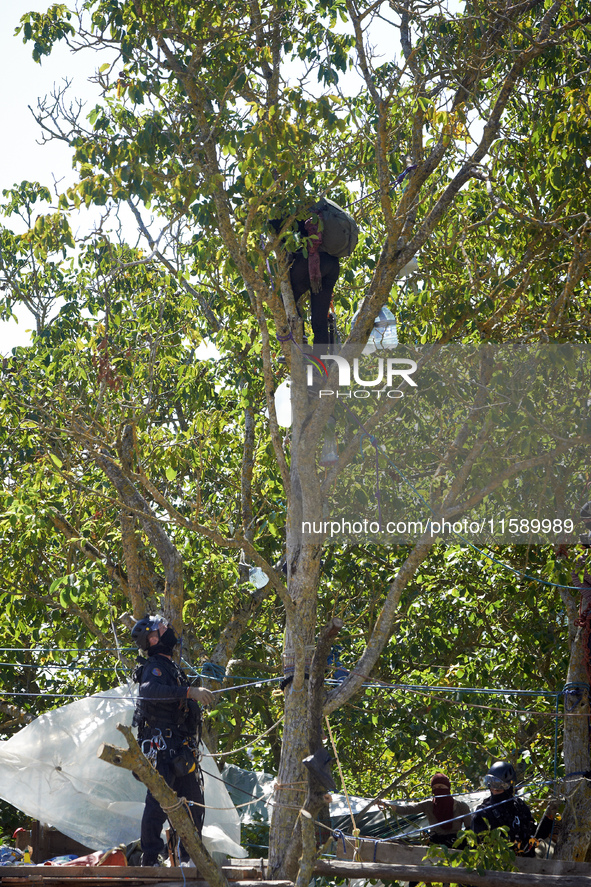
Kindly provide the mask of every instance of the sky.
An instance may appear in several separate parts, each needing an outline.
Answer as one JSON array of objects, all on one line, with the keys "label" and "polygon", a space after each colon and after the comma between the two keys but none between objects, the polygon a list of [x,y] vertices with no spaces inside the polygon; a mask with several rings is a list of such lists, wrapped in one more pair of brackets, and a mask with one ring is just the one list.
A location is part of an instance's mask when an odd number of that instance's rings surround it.
[{"label": "sky", "polygon": [[[50,57],[43,59],[41,64],[35,63],[31,55],[32,44],[23,44],[21,35],[13,36],[22,15],[31,10],[42,11],[48,7],[50,0],[12,0],[4,4],[0,16],[0,78],[4,85],[0,97],[0,111],[3,122],[3,137],[0,141],[0,192],[24,180],[37,181],[51,188],[55,179],[68,181],[72,176],[71,151],[65,143],[56,141],[43,145],[39,144],[41,131],[28,107],[36,109],[38,97],[50,94],[55,84],[63,84],[65,74],[72,82],[71,93],[87,102],[90,110],[98,95],[97,89],[87,80],[104,60],[92,53],[71,54],[65,44],[58,46]],[[6,355],[16,345],[29,344],[32,316],[24,309],[19,311],[19,322],[0,322],[0,355]]]},{"label": "sky", "polygon": [[[63,85],[65,76],[71,82],[69,93],[72,99],[80,99],[86,103],[87,113],[93,107],[99,96],[99,88],[88,80],[107,59],[106,55],[87,50],[73,54],[63,41],[57,44],[50,56],[37,63],[32,60],[32,43],[24,44],[21,35],[13,35],[22,15],[31,11],[46,11],[51,0],[11,0],[4,4],[0,16],[0,74],[4,87],[0,96],[0,109],[2,117],[4,137],[0,142],[0,192],[24,180],[37,181],[53,190],[54,181],[61,183],[61,191],[74,177],[71,160],[71,151],[65,142],[53,141],[42,145],[42,131],[33,116],[39,98],[51,94],[55,87]],[[0,355],[8,355],[14,346],[28,344],[34,320],[25,307],[16,310],[18,319],[0,323]],[[77,222],[75,218],[71,221],[73,229],[87,231],[92,224],[88,214],[82,210]],[[389,42],[381,47],[381,54],[387,56],[400,49]],[[351,71],[344,86],[355,90],[356,75]],[[17,229],[18,222],[13,219],[6,224]],[[379,31],[375,36],[375,43],[380,44]]]}]

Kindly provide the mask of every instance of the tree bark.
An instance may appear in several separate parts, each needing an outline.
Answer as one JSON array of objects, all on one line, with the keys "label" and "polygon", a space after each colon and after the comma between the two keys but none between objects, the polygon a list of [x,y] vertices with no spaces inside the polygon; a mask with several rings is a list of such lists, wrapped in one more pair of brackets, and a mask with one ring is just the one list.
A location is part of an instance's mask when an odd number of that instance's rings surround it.
[{"label": "tree bark", "polygon": [[297,876],[300,839],[292,840],[298,817],[307,795],[307,773],[301,761],[309,754],[308,717],[308,697],[306,681],[306,650],[313,646],[316,627],[317,592],[320,580],[320,559],[324,538],[319,536],[302,537],[302,518],[318,521],[322,513],[322,495],[316,469],[315,448],[305,444],[305,432],[313,414],[308,398],[303,355],[293,353],[292,358],[292,405],[291,492],[286,533],[288,592],[294,606],[286,611],[284,650],[285,662],[289,661],[292,681],[285,689],[285,717],[281,759],[275,793],[269,851],[269,870],[272,877],[286,877],[292,880]]},{"label": "tree bark", "polygon": [[124,749],[104,744],[98,749],[97,755],[100,759],[112,764],[132,771],[145,785],[166,812],[170,822],[199,871],[212,887],[228,887],[227,879],[206,850],[197,831],[187,808],[172,789],[167,785],[163,777],[150,765],[140,749],[130,728],[124,725],[118,725],[118,729],[126,738],[129,748]]},{"label": "tree bark", "polygon": [[295,887],[308,887],[313,876],[316,859],[316,853],[314,823],[311,815],[305,810],[300,810],[300,817],[302,840],[302,854],[297,878],[295,883]]},{"label": "tree bark", "polygon": [[[569,622],[570,656],[567,680],[564,695],[564,728],[563,751],[565,770],[565,789],[566,801],[561,830],[556,850],[556,856],[564,860],[584,861],[590,845],[591,833],[591,781],[582,775],[589,772],[591,765],[589,742],[589,680],[586,663],[587,639],[584,624],[588,609],[584,605],[580,616],[578,602],[568,589],[561,589],[561,596],[567,610]],[[587,595],[582,597],[585,604]]]}]

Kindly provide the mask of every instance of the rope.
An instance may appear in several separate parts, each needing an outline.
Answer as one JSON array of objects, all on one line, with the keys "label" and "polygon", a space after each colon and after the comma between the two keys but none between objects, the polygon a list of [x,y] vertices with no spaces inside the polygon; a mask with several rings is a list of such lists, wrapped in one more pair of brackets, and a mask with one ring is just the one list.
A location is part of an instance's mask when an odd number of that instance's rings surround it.
[{"label": "rope", "polygon": [[173,805],[169,806],[160,805],[163,811],[167,813],[174,811],[178,809],[183,806],[188,804],[187,799],[183,797],[184,798],[178,798],[177,802]]},{"label": "rope", "polygon": [[346,785],[339,758],[336,748],[328,716],[325,716],[325,720],[327,727],[328,733],[337,765],[341,781],[342,788],[345,795],[353,827],[354,833],[358,831],[355,820],[346,786]]},{"label": "rope", "polygon": [[[565,685],[563,692],[565,697],[565,712],[571,714],[574,710],[583,700],[585,692],[589,695],[589,684],[584,682],[570,682]],[[571,702],[567,705],[567,697],[574,697]],[[589,716],[586,712],[584,716]]]},{"label": "rope", "polygon": [[214,694],[216,694],[238,690],[252,686],[259,686],[266,683],[278,682],[283,680],[283,676],[278,676],[278,677],[256,680],[245,684],[232,686],[210,691]]},{"label": "rope", "polygon": [[247,749],[270,733],[281,723],[284,718],[284,714],[275,723],[264,732],[245,745],[237,749],[234,749],[230,751],[216,754],[208,753],[204,753],[203,757],[220,758],[227,757],[236,753]]},{"label": "rope", "polygon": [[[443,823],[428,824],[423,827],[404,833],[403,837],[406,839],[420,835],[426,831],[430,831]],[[373,841],[377,840],[381,843],[391,843],[390,839],[384,839],[354,835],[350,836],[343,835],[350,838],[355,841]],[[513,798],[509,798],[484,807],[481,806],[472,812],[484,812],[510,802]],[[445,822],[452,822],[459,819],[463,819],[467,814],[463,814]],[[396,818],[407,818],[403,816],[399,817],[395,814]],[[412,813],[409,815],[421,815]]]}]

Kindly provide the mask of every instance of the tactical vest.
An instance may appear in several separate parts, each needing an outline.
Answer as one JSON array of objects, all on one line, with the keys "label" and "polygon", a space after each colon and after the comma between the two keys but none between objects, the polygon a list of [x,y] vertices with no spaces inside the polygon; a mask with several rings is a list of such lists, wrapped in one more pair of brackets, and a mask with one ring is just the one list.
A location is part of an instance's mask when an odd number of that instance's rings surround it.
[{"label": "tactical vest", "polygon": [[[182,737],[201,739],[201,709],[194,700],[184,699],[173,699],[169,700],[138,698],[132,725],[138,728],[138,739],[153,735],[155,730],[170,730]],[[176,663],[162,656],[155,656],[145,661],[140,661],[134,673],[134,681],[139,684],[147,682],[148,670],[158,666],[167,678],[170,686],[189,687],[189,682],[185,674]]]}]

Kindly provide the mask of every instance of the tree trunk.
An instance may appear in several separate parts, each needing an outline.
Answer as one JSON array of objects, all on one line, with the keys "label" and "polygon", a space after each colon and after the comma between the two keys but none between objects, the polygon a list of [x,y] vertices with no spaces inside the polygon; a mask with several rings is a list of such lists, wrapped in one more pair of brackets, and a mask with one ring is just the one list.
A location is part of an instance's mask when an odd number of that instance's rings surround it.
[{"label": "tree trunk", "polygon": [[591,782],[582,774],[589,771],[591,766],[589,744],[589,681],[586,662],[587,654],[587,632],[582,622],[586,622],[586,610],[580,616],[578,603],[570,592],[564,588],[560,593],[569,617],[570,657],[567,681],[564,694],[564,738],[563,753],[565,769],[565,789],[566,803],[556,853],[557,858],[575,861],[584,861],[590,844],[591,834]]},{"label": "tree trunk", "polygon": [[[289,670],[287,676],[291,676],[293,662],[293,680],[285,689],[284,727],[281,757],[274,798],[269,849],[269,870],[273,878],[280,876],[295,880],[300,852],[299,847],[292,842],[292,834],[307,794],[307,772],[302,763],[303,759],[309,754],[308,701],[306,675],[306,649],[313,645],[316,619],[316,597],[319,578],[319,547],[306,544],[301,546],[297,560],[297,570],[289,586],[296,607],[294,615],[287,614],[285,638],[285,660]],[[286,859],[286,850],[290,845],[293,850]],[[288,559],[291,550],[288,545]]]},{"label": "tree trunk", "polygon": [[302,843],[291,839],[307,794],[307,772],[301,761],[309,754],[308,697],[306,650],[310,651],[315,640],[317,595],[320,578],[320,558],[324,537],[302,537],[302,518],[318,521],[322,514],[322,497],[315,467],[315,448],[303,443],[314,414],[313,405],[309,404],[305,381],[303,355],[292,353],[292,411],[293,415],[290,478],[291,491],[286,532],[287,552],[288,592],[295,607],[286,609],[286,625],[284,647],[284,672],[293,679],[285,688],[284,728],[281,757],[275,792],[270,835],[269,862],[270,876],[295,880]]}]

